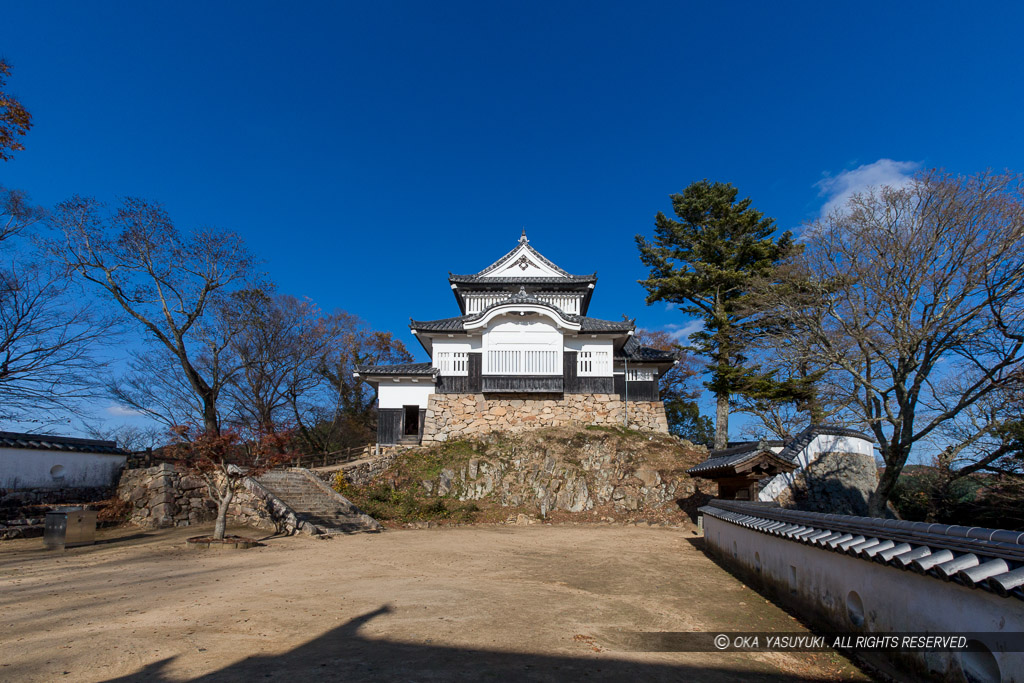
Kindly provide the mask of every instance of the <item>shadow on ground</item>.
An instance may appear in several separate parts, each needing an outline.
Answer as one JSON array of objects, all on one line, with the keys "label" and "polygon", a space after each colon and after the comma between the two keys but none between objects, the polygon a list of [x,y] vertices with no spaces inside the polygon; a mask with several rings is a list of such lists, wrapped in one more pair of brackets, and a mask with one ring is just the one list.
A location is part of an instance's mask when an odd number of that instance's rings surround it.
[{"label": "shadow on ground", "polygon": [[[284,654],[250,657],[214,672],[187,680],[202,682],[268,680],[313,681],[378,681],[382,680],[425,681],[573,681],[577,680],[604,681],[756,681],[773,682],[826,680],[783,674],[751,671],[742,665],[738,668],[643,663],[634,661],[493,651],[432,645],[404,643],[365,638],[358,633],[359,629],[374,618],[389,613],[391,608],[385,605],[329,631],[319,637]],[[158,683],[183,680],[165,671],[174,660],[173,656],[146,666],[135,673],[107,681],[113,683],[144,681]]]}]

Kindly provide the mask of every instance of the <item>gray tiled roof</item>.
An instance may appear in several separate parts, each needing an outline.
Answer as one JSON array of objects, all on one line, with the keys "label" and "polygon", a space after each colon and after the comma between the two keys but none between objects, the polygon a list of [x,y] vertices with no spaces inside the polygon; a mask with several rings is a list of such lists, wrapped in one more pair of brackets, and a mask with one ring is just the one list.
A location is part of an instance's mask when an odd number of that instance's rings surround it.
[{"label": "gray tiled roof", "polygon": [[[839,426],[820,424],[809,426],[792,439],[785,441],[769,441],[764,444],[769,447],[784,446],[778,454],[778,458],[791,462],[795,462],[800,452],[818,435],[848,436],[873,441],[871,437],[859,431]],[[689,474],[706,475],[725,468],[732,468],[756,456],[760,451],[759,442],[748,442],[726,449],[712,451],[707,460],[687,470]]]},{"label": "gray tiled roof", "polygon": [[625,321],[610,321],[594,318],[582,316],[569,316],[581,324],[581,332],[627,332],[635,329],[634,323]]},{"label": "gray tiled roof", "polygon": [[70,437],[47,435],[5,432],[0,432],[0,447],[37,450],[95,453],[100,454],[127,455],[126,451],[118,448],[115,441],[88,439]]},{"label": "gray tiled roof", "polygon": [[542,306],[558,312],[560,316],[569,321],[580,324],[582,332],[596,333],[609,332],[627,332],[634,329],[635,325],[628,321],[610,321],[565,313],[557,307],[521,290],[520,292],[489,306],[479,313],[431,321],[418,321],[410,319],[410,328],[415,330],[432,331],[460,331],[464,329],[464,324],[481,318],[494,308],[511,304],[526,304]]},{"label": "gray tiled roof", "polygon": [[1024,564],[1024,532],[907,521],[797,511],[750,502],[714,500],[699,510],[705,515],[762,533],[776,536],[826,551],[836,552],[897,569],[914,571],[919,574],[957,583],[968,588],[990,591],[1002,597],[1024,599],[1024,588],[1020,583],[1020,569]]},{"label": "gray tiled roof", "polygon": [[414,330],[437,331],[460,331],[464,330],[463,323],[479,316],[474,314],[430,321],[418,321],[411,319],[409,327]]},{"label": "gray tiled roof", "polygon": [[589,275],[569,275],[562,277],[488,277],[475,274],[471,275],[449,274],[449,282],[456,284],[471,284],[520,285],[538,285],[549,284],[556,285],[577,284],[581,286],[596,283],[597,279],[596,273]]},{"label": "gray tiled roof", "polygon": [[616,360],[626,360],[642,362],[670,362],[678,359],[678,353],[671,351],[667,351],[650,347],[643,346],[637,341],[635,337],[631,337],[623,346],[622,353],[616,355]]},{"label": "gray tiled roof", "polygon": [[361,375],[430,375],[434,374],[435,370],[430,362],[422,362],[420,363],[410,363],[378,366],[360,365],[355,366],[355,372]]},{"label": "gray tiled roof", "polygon": [[686,470],[688,474],[701,476],[714,473],[718,470],[730,469],[744,463],[760,454],[763,448],[770,448],[784,445],[782,441],[769,441],[765,442],[751,442],[720,450],[712,451],[709,458],[703,462]]}]

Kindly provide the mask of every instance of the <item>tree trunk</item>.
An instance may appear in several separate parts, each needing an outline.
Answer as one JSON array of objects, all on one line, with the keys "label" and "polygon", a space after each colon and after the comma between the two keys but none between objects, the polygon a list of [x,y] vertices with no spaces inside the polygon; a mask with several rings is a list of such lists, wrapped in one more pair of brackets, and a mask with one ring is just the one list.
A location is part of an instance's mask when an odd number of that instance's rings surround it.
[{"label": "tree trunk", "polygon": [[726,448],[728,443],[729,427],[728,429],[729,415],[729,395],[726,393],[721,393],[717,395],[716,425],[714,447],[716,450]]},{"label": "tree trunk", "polygon": [[880,479],[876,488],[869,497],[868,504],[869,516],[879,518],[885,517],[886,515],[888,501],[898,479],[902,467],[895,467],[887,466]]},{"label": "tree trunk", "polygon": [[221,497],[218,503],[218,508],[213,537],[216,540],[223,540],[226,532],[226,519],[229,506],[233,499],[233,490],[230,485],[225,495]]},{"label": "tree trunk", "polygon": [[212,398],[203,397],[203,409],[204,429],[206,434],[213,436],[219,436],[220,433],[215,402]]}]

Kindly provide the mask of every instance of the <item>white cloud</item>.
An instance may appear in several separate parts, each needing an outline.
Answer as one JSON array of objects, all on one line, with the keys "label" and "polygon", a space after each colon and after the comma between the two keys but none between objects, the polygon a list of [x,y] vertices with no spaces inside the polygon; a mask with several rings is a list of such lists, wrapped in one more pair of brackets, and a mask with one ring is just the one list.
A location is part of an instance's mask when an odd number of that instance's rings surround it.
[{"label": "white cloud", "polygon": [[115,404],[108,406],[105,410],[109,415],[119,417],[138,416],[145,415],[141,412],[124,406]]},{"label": "white cloud", "polygon": [[828,175],[814,185],[819,189],[819,196],[827,198],[821,210],[821,216],[825,217],[834,210],[843,206],[852,195],[874,187],[885,185],[900,187],[906,185],[915,171],[922,165],[918,162],[906,161],[897,161],[890,159],[880,159],[874,163],[862,165],[855,169],[843,171],[834,176]]},{"label": "white cloud", "polygon": [[684,325],[672,324],[665,325],[664,329],[672,339],[678,343],[687,343],[689,335],[705,328],[702,320],[694,320]]}]

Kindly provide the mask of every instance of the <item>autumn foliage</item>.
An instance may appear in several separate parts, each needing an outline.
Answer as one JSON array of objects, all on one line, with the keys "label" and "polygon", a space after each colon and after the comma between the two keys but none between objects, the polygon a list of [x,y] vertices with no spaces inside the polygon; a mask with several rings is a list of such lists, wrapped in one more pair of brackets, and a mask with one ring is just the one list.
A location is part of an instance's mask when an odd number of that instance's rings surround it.
[{"label": "autumn foliage", "polygon": [[168,451],[178,470],[201,478],[206,485],[208,493],[218,506],[214,535],[214,539],[224,539],[227,513],[235,494],[246,477],[258,475],[278,466],[284,465],[299,454],[291,449],[291,432],[277,432],[258,436],[251,440],[243,440],[238,431],[225,430],[218,434],[194,429],[181,425],[171,430],[176,439]]}]

